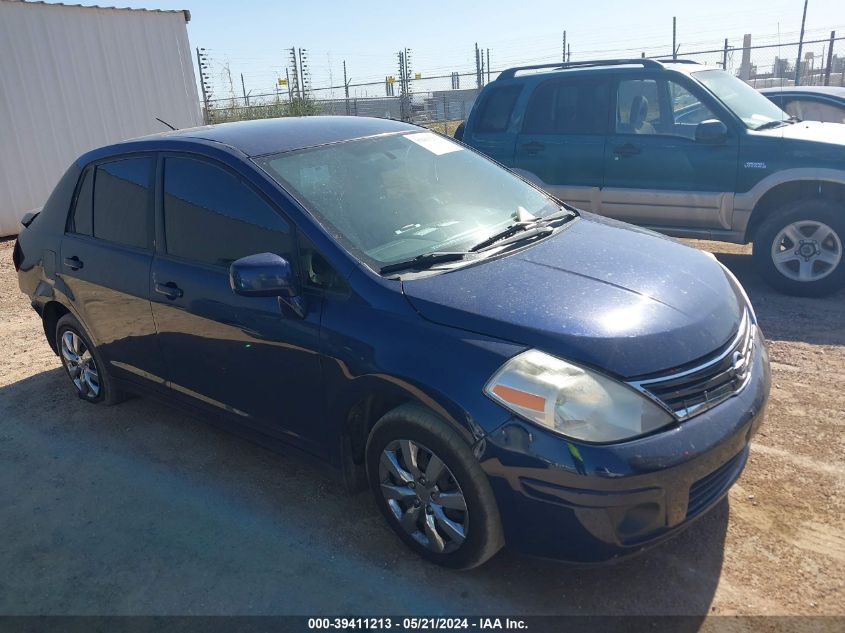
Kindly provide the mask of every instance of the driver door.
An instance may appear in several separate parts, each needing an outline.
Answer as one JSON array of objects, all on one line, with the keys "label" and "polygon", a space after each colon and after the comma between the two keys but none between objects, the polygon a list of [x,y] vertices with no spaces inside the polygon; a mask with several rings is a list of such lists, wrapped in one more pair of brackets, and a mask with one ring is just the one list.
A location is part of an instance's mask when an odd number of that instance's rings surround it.
[{"label": "driver door", "polygon": [[605,156],[604,185],[602,192],[602,214],[630,222],[655,228],[729,229],[735,188],[738,153],[738,136],[730,131],[724,142],[715,144],[695,141],[696,124],[716,117],[696,86],[654,75],[634,76],[627,74],[617,79],[614,91],[614,128],[609,136]]}]

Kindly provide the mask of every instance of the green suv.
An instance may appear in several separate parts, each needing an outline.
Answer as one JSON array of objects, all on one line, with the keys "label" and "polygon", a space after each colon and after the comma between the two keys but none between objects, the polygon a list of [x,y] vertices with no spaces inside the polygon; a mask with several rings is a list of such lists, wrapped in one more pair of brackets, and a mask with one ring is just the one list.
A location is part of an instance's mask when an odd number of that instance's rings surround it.
[{"label": "green suv", "polygon": [[761,275],[776,288],[790,294],[820,296],[845,286],[845,125],[801,121],[791,117],[761,94],[724,70],[686,61],[662,62],[648,58],[517,67],[505,71],[482,90],[468,118],[455,135],[465,143],[486,154],[565,201],[586,210],[647,227],[673,236],[754,244],[753,257]]}]

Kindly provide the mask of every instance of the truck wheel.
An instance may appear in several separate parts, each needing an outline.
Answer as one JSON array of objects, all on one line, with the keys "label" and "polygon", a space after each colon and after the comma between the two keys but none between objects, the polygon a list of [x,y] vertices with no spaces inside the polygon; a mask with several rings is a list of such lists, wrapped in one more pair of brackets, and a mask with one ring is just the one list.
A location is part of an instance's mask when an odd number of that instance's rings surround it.
[{"label": "truck wheel", "polygon": [[754,235],[753,252],[754,262],[761,276],[773,287],[787,294],[802,296],[825,296],[845,286],[845,255],[842,248],[845,243],[845,210],[828,201],[820,199],[812,199],[786,205],[773,212],[759,227]]},{"label": "truck wheel", "polygon": [[366,449],[367,476],[377,505],[393,530],[417,554],[441,566],[459,569],[468,569],[480,565],[502,548],[503,537],[498,508],[489,483],[470,447],[442,420],[431,411],[417,404],[404,404],[384,415],[376,424],[370,434]]}]

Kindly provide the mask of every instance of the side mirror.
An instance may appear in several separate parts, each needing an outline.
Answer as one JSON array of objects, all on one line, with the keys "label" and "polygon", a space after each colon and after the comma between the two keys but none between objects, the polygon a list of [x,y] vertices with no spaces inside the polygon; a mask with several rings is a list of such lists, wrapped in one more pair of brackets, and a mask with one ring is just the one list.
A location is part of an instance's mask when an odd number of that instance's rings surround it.
[{"label": "side mirror", "polygon": [[702,143],[715,144],[724,142],[727,138],[728,134],[728,130],[726,126],[722,121],[715,119],[709,119],[699,123],[696,127],[695,134],[695,140]]},{"label": "side mirror", "polygon": [[237,294],[244,296],[268,296],[291,297],[299,294],[299,290],[290,265],[287,260],[270,252],[242,257],[231,264],[229,273],[231,289]]},{"label": "side mirror", "polygon": [[262,253],[244,257],[237,260],[230,265],[229,273],[230,285],[233,291],[238,295],[251,297],[278,297],[280,301],[292,309],[298,316],[303,317],[305,313],[305,304],[300,292],[299,284],[289,262],[284,258],[271,253]]}]

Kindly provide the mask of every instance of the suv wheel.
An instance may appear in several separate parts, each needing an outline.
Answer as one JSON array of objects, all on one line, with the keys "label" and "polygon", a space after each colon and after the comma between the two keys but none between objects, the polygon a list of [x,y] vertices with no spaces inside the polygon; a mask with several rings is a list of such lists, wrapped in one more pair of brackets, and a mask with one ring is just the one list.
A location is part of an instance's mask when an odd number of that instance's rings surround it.
[{"label": "suv wheel", "polygon": [[85,331],[72,314],[65,314],[58,322],[56,328],[56,345],[63,365],[75,388],[78,396],[85,401],[92,403],[114,404],[123,399],[121,394],[114,388],[112,380],[106,371],[101,357]]},{"label": "suv wheel", "polygon": [[845,211],[829,201],[817,199],[800,202],[783,207],[772,213],[759,227],[754,238],[753,255],[757,268],[766,281],[777,289],[788,294],[803,296],[821,296],[832,293],[845,285],[845,255],[842,250],[845,243]]},{"label": "suv wheel", "polygon": [[497,506],[487,478],[466,442],[433,413],[418,404],[405,404],[385,414],[373,428],[366,449],[368,479],[378,507],[398,536],[419,555],[439,565],[452,568],[467,569],[480,565],[500,550],[503,544],[502,530]]}]

